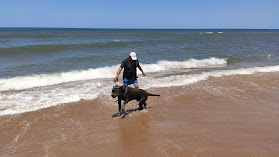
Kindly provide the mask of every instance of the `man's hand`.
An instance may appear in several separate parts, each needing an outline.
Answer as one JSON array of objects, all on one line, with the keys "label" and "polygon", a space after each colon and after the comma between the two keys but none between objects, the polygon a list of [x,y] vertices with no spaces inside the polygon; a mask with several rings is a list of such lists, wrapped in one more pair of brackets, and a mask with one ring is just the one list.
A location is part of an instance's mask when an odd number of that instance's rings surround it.
[{"label": "man's hand", "polygon": [[144,72],[142,72],[143,76],[146,76]]},{"label": "man's hand", "polygon": [[139,68],[143,75],[144,76],[146,76],[142,69],[140,65],[139,64]]},{"label": "man's hand", "polygon": [[118,81],[118,77],[122,69],[121,67],[120,67],[117,72],[115,79],[114,77],[114,82],[117,82]]},{"label": "man's hand", "polygon": [[118,81],[118,77],[115,77],[114,80],[114,82],[117,82]]}]

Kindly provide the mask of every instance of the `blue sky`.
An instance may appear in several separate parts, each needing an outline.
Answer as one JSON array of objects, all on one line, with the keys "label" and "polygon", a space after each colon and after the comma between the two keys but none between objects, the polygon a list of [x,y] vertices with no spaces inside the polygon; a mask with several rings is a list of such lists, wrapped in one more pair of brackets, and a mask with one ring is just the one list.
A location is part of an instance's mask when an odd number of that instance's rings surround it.
[{"label": "blue sky", "polygon": [[217,28],[235,28],[268,29],[279,29],[279,0],[98,0],[11,0],[0,0],[0,27],[56,27],[79,28],[183,28],[188,29]]}]

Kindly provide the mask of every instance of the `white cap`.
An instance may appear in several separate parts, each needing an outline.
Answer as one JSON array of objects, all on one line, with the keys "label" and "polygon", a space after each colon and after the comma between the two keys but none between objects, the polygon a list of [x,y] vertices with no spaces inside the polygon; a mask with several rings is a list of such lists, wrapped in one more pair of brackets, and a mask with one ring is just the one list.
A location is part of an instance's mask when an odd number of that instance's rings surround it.
[{"label": "white cap", "polygon": [[135,52],[131,52],[130,55],[130,56],[132,59],[133,60],[137,60],[136,53]]}]

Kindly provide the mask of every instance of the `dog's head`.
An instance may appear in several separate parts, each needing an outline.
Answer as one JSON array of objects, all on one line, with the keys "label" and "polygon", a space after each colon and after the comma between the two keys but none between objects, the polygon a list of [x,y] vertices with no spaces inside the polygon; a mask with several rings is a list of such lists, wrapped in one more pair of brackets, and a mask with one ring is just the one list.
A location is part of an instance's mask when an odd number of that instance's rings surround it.
[{"label": "dog's head", "polygon": [[110,95],[114,98],[120,96],[124,94],[127,86],[126,85],[120,86],[116,85],[114,86],[113,86],[112,90],[112,94]]}]

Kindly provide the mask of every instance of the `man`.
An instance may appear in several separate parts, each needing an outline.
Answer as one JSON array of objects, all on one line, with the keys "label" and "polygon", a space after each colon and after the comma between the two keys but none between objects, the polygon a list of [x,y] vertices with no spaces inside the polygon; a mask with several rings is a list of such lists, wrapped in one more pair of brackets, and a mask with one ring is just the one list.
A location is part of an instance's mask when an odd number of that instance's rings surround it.
[{"label": "man", "polygon": [[144,77],[145,75],[145,74],[142,69],[140,65],[139,66],[139,61],[137,59],[136,54],[135,52],[131,52],[128,58],[127,58],[123,60],[121,65],[117,72],[116,76],[114,80],[114,82],[117,82],[118,80],[119,75],[122,69],[124,68],[123,79],[123,84],[128,85],[129,85],[133,84],[135,88],[139,88],[138,82],[137,79],[137,67],[139,68],[143,75]]}]

